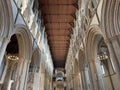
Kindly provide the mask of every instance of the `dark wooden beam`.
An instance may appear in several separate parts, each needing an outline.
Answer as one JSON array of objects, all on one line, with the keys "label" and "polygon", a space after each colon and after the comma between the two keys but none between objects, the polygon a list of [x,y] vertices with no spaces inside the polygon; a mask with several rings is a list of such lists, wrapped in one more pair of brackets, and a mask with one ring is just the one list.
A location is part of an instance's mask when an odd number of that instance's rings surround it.
[{"label": "dark wooden beam", "polygon": [[52,30],[66,30],[70,31],[72,29],[70,28],[46,28],[45,31]]},{"label": "dark wooden beam", "polygon": [[64,37],[65,38],[69,38],[70,40],[71,36],[72,35],[58,35],[54,34],[56,35],[47,35],[48,39],[50,37],[51,38],[52,37],[63,38]]},{"label": "dark wooden beam", "polygon": [[74,26],[74,22],[69,22],[69,23],[73,28]]},{"label": "dark wooden beam", "polygon": [[66,15],[74,17],[71,15],[74,15],[74,13],[70,14],[67,13],[65,14],[60,13],[62,14],[54,14],[42,13],[43,18],[44,17],[48,15],[54,16],[52,15],[59,15],[57,16],[62,15]]},{"label": "dark wooden beam", "polygon": [[65,6],[63,5],[68,6],[70,5],[71,6],[76,4],[77,3],[65,4],[50,4],[47,3],[43,4],[39,4],[43,7],[44,6]]},{"label": "dark wooden beam", "polygon": [[58,24],[63,23],[63,24],[66,23],[64,24],[68,23],[71,24],[69,23],[73,23],[73,21],[69,22],[57,22],[56,20],[56,22],[44,21],[44,24],[51,23],[55,24],[53,23],[60,23]]},{"label": "dark wooden beam", "polygon": [[73,5],[78,11],[79,8],[78,3],[74,3]]},{"label": "dark wooden beam", "polygon": [[72,16],[75,20],[77,19],[75,13],[70,15]]}]

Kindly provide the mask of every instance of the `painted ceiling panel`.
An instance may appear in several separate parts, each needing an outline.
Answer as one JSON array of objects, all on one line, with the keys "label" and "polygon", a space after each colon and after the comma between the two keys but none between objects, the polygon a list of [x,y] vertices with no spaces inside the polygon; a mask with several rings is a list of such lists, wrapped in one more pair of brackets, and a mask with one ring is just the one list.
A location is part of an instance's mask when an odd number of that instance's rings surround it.
[{"label": "painted ceiling panel", "polygon": [[63,68],[65,67],[65,63],[66,61],[67,55],[69,48],[70,40],[72,32],[72,28],[74,27],[74,21],[76,18],[75,14],[78,6],[78,4],[77,6],[78,0],[39,0],[39,6],[42,13],[42,15],[45,27],[45,30],[47,34],[48,42],[50,48],[53,61],[55,68],[58,67],[63,67]]}]

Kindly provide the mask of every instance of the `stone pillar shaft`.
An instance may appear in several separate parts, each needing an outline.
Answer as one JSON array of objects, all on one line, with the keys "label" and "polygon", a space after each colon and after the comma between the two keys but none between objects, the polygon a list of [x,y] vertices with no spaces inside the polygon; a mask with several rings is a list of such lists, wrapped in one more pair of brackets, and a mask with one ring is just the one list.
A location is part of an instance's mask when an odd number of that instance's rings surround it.
[{"label": "stone pillar shaft", "polygon": [[89,62],[90,71],[91,77],[91,82],[92,86],[91,89],[94,90],[99,90],[98,80],[97,75],[95,64],[95,63],[96,62],[93,61]]},{"label": "stone pillar shaft", "polygon": [[81,76],[81,90],[87,90],[86,82],[85,77],[85,71],[81,70],[80,72]]},{"label": "stone pillar shaft", "polygon": [[112,60],[115,67],[115,71],[118,75],[119,79],[120,77],[120,59],[119,61],[120,57],[120,44],[119,46],[120,43],[117,39],[117,38],[113,40],[111,39],[106,41],[107,44],[109,49],[110,55],[111,56],[110,59]]},{"label": "stone pillar shaft", "polygon": [[26,90],[27,83],[27,79],[29,67],[30,62],[28,61],[30,60],[25,60],[23,63],[23,64],[22,68],[21,66],[22,70],[19,83],[19,89],[17,90]]},{"label": "stone pillar shaft", "polygon": [[8,44],[10,40],[8,38],[0,37],[0,66],[1,64],[6,50],[7,44]]}]

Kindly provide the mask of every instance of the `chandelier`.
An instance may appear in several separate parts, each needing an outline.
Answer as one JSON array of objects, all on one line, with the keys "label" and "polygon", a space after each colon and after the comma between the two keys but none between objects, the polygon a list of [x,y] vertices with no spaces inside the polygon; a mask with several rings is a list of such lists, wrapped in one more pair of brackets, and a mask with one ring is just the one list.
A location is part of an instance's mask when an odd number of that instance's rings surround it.
[{"label": "chandelier", "polygon": [[108,59],[108,54],[107,56],[106,52],[101,52],[99,53],[97,58],[100,60],[104,60]]},{"label": "chandelier", "polygon": [[18,59],[20,58],[16,55],[8,55],[8,59],[14,61],[20,60]]}]

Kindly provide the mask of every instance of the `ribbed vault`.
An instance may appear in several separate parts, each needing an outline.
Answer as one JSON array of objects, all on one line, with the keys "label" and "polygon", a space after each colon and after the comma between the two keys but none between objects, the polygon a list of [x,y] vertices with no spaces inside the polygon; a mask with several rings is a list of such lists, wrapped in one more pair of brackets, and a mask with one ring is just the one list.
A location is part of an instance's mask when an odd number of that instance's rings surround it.
[{"label": "ribbed vault", "polygon": [[65,65],[65,63],[67,55],[70,42],[71,35],[72,31],[72,29],[74,26],[74,21],[76,18],[76,14],[75,16],[76,10],[78,7],[78,3],[77,5],[78,0],[39,0],[39,3],[40,9],[42,13],[42,17],[44,22],[45,28],[46,34],[47,32],[48,41],[52,56],[53,62],[55,67],[64,67]]}]

